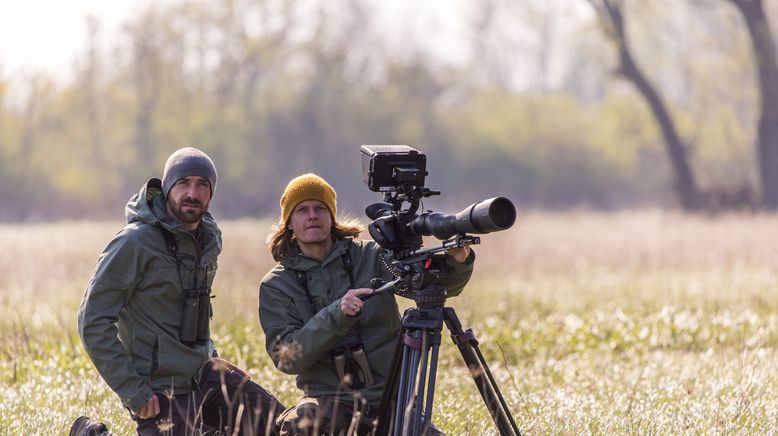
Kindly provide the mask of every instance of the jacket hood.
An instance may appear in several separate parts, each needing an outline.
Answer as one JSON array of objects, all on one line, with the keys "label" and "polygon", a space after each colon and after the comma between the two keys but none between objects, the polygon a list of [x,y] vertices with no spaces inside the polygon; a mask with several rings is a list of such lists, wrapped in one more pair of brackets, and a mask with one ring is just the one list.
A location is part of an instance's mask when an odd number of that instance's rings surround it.
[{"label": "jacket hood", "polygon": [[[188,231],[180,222],[168,215],[166,207],[166,200],[163,194],[161,180],[157,178],[150,178],[128,202],[125,208],[125,212],[128,224],[137,223],[143,223],[156,226],[160,225],[174,233]],[[200,225],[205,233],[212,236],[206,238],[206,247],[202,247],[206,253],[211,248],[216,248],[216,254],[221,251],[221,232],[218,227],[216,221],[210,213],[206,212],[201,220]],[[215,247],[207,246],[215,243]]]},{"label": "jacket hood", "polygon": [[125,213],[128,223],[138,223],[142,222],[147,224],[156,225],[164,220],[168,222],[166,227],[171,227],[173,220],[167,217],[164,198],[162,194],[161,181],[157,178],[152,178],[141,187],[138,193],[133,196],[128,202],[125,209]]}]

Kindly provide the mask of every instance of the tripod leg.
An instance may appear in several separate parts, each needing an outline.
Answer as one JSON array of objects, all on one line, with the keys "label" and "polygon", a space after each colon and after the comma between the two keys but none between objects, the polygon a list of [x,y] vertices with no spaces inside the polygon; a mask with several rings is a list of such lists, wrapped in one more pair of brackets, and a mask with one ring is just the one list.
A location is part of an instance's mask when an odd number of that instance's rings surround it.
[{"label": "tripod leg", "polygon": [[452,308],[444,308],[444,321],[451,332],[452,337],[460,352],[493,419],[499,430],[501,435],[513,435],[520,436],[519,430],[486,362],[481,353],[472,330],[464,331],[458,318]]},{"label": "tripod leg", "polygon": [[439,349],[441,341],[440,331],[438,330],[432,334],[430,338],[431,348],[431,355],[429,363],[430,373],[429,371],[427,390],[427,396],[424,404],[425,408],[424,413],[424,426],[422,430],[423,434],[426,434],[432,423],[432,411],[435,388],[437,364],[439,355]]},{"label": "tripod leg", "polygon": [[419,362],[419,352],[421,341],[413,337],[419,335],[418,331],[412,332],[406,329],[401,334],[384,390],[379,408],[379,423],[375,435],[384,436],[391,434],[399,436],[408,434],[403,422],[410,422],[410,419],[404,419],[406,410],[410,410],[408,406],[413,397],[413,385]]},{"label": "tripod leg", "polygon": [[[390,371],[381,403],[378,434],[382,436],[391,433],[395,436],[415,436],[428,432],[431,424],[436,372],[444,316],[441,307],[421,307],[406,310],[403,320],[403,328],[399,348]],[[389,413],[394,396],[394,415],[390,418]],[[398,355],[402,355],[398,365]],[[397,375],[399,370],[399,380]]]},{"label": "tripod leg", "polygon": [[403,335],[402,360],[402,365],[400,371],[400,383],[396,400],[393,424],[394,428],[394,435],[400,436],[403,430],[403,420],[407,399],[407,384],[405,381],[408,377],[410,371],[411,371],[410,367],[412,359],[413,350],[405,344],[405,335]]},{"label": "tripod leg", "polygon": [[[414,405],[417,399],[417,393],[414,389],[418,380],[423,384],[423,379],[419,378],[419,365],[422,364],[421,358],[423,330],[413,330],[411,334],[403,337],[405,349],[409,351],[409,360],[408,364],[404,366],[400,392],[398,396],[399,401],[397,406],[398,414],[396,420],[395,434],[404,436],[415,433],[409,433],[410,427],[414,422],[419,423],[412,419]],[[397,433],[400,429],[402,433]]]},{"label": "tripod leg", "polygon": [[422,419],[421,410],[423,406],[422,401],[424,401],[424,390],[427,383],[427,362],[429,359],[429,333],[425,328],[421,331],[421,348],[419,351],[419,366],[416,378],[418,384],[416,387],[416,393],[409,404],[413,404],[413,427],[411,431],[413,435],[421,434],[422,425],[421,421]]},{"label": "tripod leg", "polygon": [[404,350],[401,333],[398,337],[397,344],[393,359],[384,389],[378,411],[378,417],[379,421],[376,435],[381,436],[386,436],[391,432],[392,420],[395,405],[400,382],[403,378],[400,374],[401,370],[404,366]]}]

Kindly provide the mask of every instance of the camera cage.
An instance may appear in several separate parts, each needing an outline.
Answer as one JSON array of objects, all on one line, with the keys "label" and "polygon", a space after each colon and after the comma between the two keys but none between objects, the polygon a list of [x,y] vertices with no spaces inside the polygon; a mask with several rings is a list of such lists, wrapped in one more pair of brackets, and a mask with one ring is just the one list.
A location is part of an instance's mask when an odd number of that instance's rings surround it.
[{"label": "camera cage", "polygon": [[[372,221],[368,228],[370,234],[383,250],[390,253],[391,261],[385,262],[395,274],[407,286],[416,282],[429,284],[429,280],[416,280],[416,276],[425,272],[417,266],[429,260],[433,254],[453,248],[481,243],[479,238],[467,233],[486,233],[506,229],[512,226],[515,220],[515,209],[508,198],[497,197],[472,204],[456,215],[448,215],[431,211],[417,214],[421,199],[435,195],[440,195],[440,191],[435,191],[424,186],[426,172],[426,156],[421,152],[406,145],[363,145],[361,149],[363,180],[371,191],[384,193],[384,202],[371,204],[365,212]],[[438,246],[423,248],[422,236],[434,236],[443,242]],[[407,208],[403,209],[404,203],[408,203]],[[431,271],[427,274],[437,274]]]}]

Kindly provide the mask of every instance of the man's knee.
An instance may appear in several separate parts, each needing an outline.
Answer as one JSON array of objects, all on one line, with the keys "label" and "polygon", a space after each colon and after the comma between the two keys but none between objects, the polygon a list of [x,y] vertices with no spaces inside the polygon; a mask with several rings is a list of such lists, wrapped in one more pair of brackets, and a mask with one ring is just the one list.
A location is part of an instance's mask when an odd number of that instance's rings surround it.
[{"label": "man's knee", "polygon": [[321,407],[318,398],[303,398],[303,399],[294,406],[282,412],[277,418],[276,423],[281,435],[314,435],[319,434],[323,424],[326,425],[326,411]]},{"label": "man's knee", "polygon": [[244,388],[243,393],[243,397],[255,408],[263,411],[276,417],[286,409],[286,408],[275,396],[258,384],[250,381]]}]

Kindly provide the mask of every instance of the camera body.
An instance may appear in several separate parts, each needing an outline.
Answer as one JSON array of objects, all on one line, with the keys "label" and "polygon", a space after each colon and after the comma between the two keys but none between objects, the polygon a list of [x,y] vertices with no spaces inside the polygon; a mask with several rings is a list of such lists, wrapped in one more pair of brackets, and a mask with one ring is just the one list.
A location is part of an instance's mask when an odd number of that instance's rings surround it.
[{"label": "camera body", "polygon": [[[516,217],[515,206],[506,197],[497,197],[474,203],[455,215],[450,215],[429,211],[417,215],[420,199],[441,193],[424,187],[426,172],[426,157],[422,152],[405,145],[363,145],[361,149],[363,180],[373,192],[384,192],[384,202],[372,204],[366,208],[366,214],[373,221],[368,227],[369,233],[382,248],[391,251],[396,261],[417,256],[422,244],[422,236],[432,235],[441,240],[468,233],[482,234],[506,229],[512,226]],[[457,244],[477,243],[472,239],[467,242],[457,242]],[[451,244],[444,244],[441,249],[453,248]],[[402,208],[407,201],[408,208]]]}]

